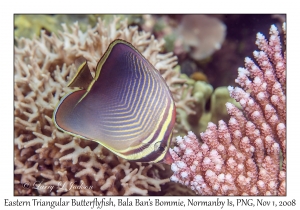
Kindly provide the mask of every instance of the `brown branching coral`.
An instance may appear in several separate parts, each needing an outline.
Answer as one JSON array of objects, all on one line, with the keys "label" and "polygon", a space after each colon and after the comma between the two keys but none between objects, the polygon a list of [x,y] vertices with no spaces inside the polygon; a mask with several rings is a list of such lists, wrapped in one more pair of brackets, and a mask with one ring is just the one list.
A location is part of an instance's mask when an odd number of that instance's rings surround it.
[{"label": "brown branching coral", "polygon": [[[149,33],[138,31],[137,27],[128,27],[126,21],[120,22],[117,17],[107,28],[100,18],[95,28],[90,28],[85,32],[80,31],[77,22],[69,30],[67,25],[63,25],[64,31],[50,36],[42,32],[41,37],[31,40],[23,38],[16,39],[15,56],[15,76],[14,99],[15,127],[15,195],[142,195],[146,195],[150,192],[156,192],[161,190],[161,186],[170,180],[162,176],[163,164],[148,164],[130,163],[125,160],[120,160],[113,154],[95,142],[85,141],[60,132],[55,127],[51,119],[53,110],[62,96],[68,92],[67,84],[76,72],[75,60],[84,57],[88,62],[89,68],[94,72],[97,63],[111,42],[116,39],[123,39],[133,44],[162,74],[170,88],[176,104],[180,105],[183,109],[187,109],[191,104],[181,104],[181,94],[185,80],[179,79],[178,74],[173,72],[172,68],[177,64],[177,59],[171,53],[165,54],[158,53],[165,41],[158,41]],[[31,188],[23,188],[28,184]],[[118,29],[116,24],[121,24]]]},{"label": "brown branching coral", "polygon": [[[169,150],[175,162],[170,166],[174,173],[171,180],[188,186],[198,194],[205,195],[286,195],[286,95],[286,54],[282,55],[282,47],[277,28],[273,25],[270,30],[270,38],[268,42],[261,33],[258,33],[256,43],[261,51],[254,51],[254,56],[258,64],[257,66],[249,57],[245,59],[245,68],[240,68],[238,77],[236,81],[242,88],[229,87],[230,96],[239,102],[242,107],[242,111],[230,103],[226,104],[230,119],[227,125],[223,120],[219,121],[218,128],[214,123],[209,123],[205,132],[200,134],[203,144],[199,143],[196,136],[191,132],[183,138],[177,137],[178,146]],[[285,23],[282,28],[285,34]]]}]

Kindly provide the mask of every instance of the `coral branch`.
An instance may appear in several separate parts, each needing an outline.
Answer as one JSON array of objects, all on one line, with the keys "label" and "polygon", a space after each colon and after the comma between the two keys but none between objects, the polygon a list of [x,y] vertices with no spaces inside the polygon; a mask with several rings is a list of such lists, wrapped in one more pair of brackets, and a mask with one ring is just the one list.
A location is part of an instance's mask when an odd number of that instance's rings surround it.
[{"label": "coral branch", "polygon": [[258,65],[257,65],[249,58],[245,58],[245,68],[238,68],[239,75],[236,81],[241,87],[228,87],[231,97],[240,103],[243,109],[241,111],[230,103],[226,103],[227,111],[231,117],[227,125],[223,120],[219,121],[218,128],[214,123],[209,123],[205,132],[200,134],[202,142],[200,144],[194,133],[190,132],[184,138],[176,137],[177,146],[169,150],[174,161],[170,167],[174,173],[170,179],[175,182],[178,182],[189,187],[198,194],[205,195],[285,195],[286,159],[286,107],[285,103],[286,79],[286,61],[281,52],[282,49],[277,28],[271,25],[269,43],[262,34],[258,33],[256,43],[261,51],[253,53]]}]

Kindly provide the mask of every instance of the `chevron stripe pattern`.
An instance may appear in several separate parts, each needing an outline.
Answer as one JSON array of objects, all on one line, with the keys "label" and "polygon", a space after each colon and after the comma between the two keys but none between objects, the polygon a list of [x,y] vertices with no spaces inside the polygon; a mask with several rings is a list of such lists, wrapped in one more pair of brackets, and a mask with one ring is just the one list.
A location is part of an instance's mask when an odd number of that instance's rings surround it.
[{"label": "chevron stripe pattern", "polygon": [[175,106],[170,92],[164,80],[156,69],[130,44],[122,40],[116,40],[110,44],[106,52],[98,63],[95,77],[87,89],[76,90],[68,94],[62,98],[54,113],[53,118],[56,126],[61,130],[75,136],[90,140],[96,141],[124,159],[141,162],[157,162],[162,161],[170,145],[171,136],[175,121]]}]

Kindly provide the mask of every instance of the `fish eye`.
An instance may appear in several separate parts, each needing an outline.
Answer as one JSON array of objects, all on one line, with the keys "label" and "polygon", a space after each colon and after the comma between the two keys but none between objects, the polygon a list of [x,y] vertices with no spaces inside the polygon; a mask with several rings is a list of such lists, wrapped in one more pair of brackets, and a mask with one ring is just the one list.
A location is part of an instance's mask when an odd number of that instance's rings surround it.
[{"label": "fish eye", "polygon": [[161,146],[160,146],[158,150],[162,152],[166,149],[165,148]]},{"label": "fish eye", "polygon": [[166,147],[165,146],[160,143],[162,142],[158,142],[156,143],[155,143],[154,147],[154,151],[159,152],[163,152],[164,151]]}]

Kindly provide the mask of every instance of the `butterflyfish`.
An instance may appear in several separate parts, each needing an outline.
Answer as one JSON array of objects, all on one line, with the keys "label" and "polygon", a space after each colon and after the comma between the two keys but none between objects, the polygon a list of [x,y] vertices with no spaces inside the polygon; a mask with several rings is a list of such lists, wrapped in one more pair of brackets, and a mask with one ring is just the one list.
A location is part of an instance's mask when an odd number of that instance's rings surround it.
[{"label": "butterflyfish", "polygon": [[111,43],[106,51],[97,64],[94,78],[91,74],[86,61],[79,66],[77,73],[68,85],[76,88],[61,99],[53,114],[53,120],[56,127],[60,130],[64,132],[80,138],[97,142],[105,147],[120,157],[130,161],[143,162],[158,162],[162,161],[168,152],[172,136],[172,132],[175,122],[176,111],[174,102],[170,91],[165,81],[160,74],[148,60],[134,47],[129,43],[125,41],[117,39]]}]

